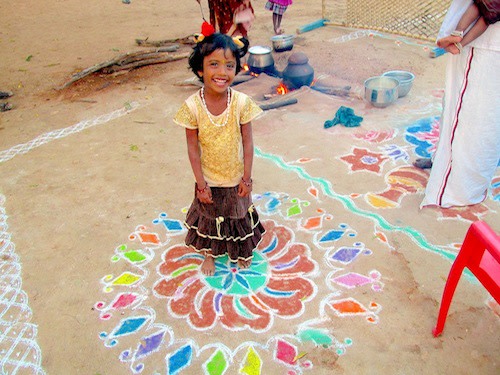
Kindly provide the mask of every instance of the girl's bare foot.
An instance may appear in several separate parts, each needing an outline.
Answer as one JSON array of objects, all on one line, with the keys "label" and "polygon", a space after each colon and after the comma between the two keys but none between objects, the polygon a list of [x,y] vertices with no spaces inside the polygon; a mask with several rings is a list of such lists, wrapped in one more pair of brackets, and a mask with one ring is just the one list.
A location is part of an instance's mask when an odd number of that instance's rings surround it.
[{"label": "girl's bare foot", "polygon": [[239,258],[238,263],[239,268],[244,269],[246,269],[250,267],[252,260],[250,259],[246,260],[240,259]]},{"label": "girl's bare foot", "polygon": [[213,276],[215,272],[215,265],[214,258],[211,256],[207,255],[204,260],[201,266],[201,270],[204,276]]}]

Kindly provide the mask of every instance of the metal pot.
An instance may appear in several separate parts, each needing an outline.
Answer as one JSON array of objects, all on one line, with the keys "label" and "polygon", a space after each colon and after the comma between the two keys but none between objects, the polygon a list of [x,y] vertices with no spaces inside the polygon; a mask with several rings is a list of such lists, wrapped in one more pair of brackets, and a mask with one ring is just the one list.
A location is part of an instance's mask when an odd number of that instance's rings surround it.
[{"label": "metal pot", "polygon": [[293,49],[294,41],[295,36],[291,34],[287,34],[285,35],[276,35],[272,37],[271,38],[272,43],[274,50],[274,51],[279,52],[288,51]]},{"label": "metal pot", "polygon": [[250,71],[256,73],[260,73],[271,70],[274,70],[274,60],[272,54],[272,50],[270,47],[260,46],[254,46],[249,49],[249,56],[247,61]]},{"label": "metal pot", "polygon": [[382,74],[382,76],[386,76],[388,77],[395,78],[399,81],[398,94],[399,98],[406,96],[409,92],[412,86],[415,76],[413,73],[406,71],[397,70],[393,71],[389,71]]},{"label": "metal pot", "polygon": [[365,99],[369,102],[375,107],[384,108],[388,106],[392,103],[396,101],[398,97],[398,93],[399,81],[395,78],[390,77],[386,76],[376,76],[368,79],[364,82],[365,90]]}]

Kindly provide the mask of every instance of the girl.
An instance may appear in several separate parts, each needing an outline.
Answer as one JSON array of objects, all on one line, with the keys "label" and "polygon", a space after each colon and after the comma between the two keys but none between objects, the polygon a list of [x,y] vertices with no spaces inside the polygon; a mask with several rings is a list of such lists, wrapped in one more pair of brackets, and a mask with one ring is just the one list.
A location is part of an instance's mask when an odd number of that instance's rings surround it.
[{"label": "girl", "polygon": [[220,33],[214,33],[213,27],[205,22],[202,28],[202,33],[189,59],[189,66],[194,73],[204,84],[202,88],[186,100],[178,111],[174,118],[175,123],[186,128],[188,154],[195,180],[195,197],[186,216],[185,225],[189,229],[185,241],[187,245],[204,254],[205,258],[201,266],[202,273],[207,276],[214,276],[215,268],[214,258],[227,254],[231,262],[237,262],[240,268],[246,268],[250,266],[254,250],[265,231],[251,200],[252,182],[251,176],[254,150],[252,136],[251,120],[263,112],[249,96],[231,89],[230,85],[241,68],[240,59],[242,53],[231,37]]},{"label": "girl", "polygon": [[280,25],[281,25],[282,18],[288,6],[292,4],[292,0],[268,0],[264,8],[273,12],[273,23],[275,34],[283,34],[284,32]]}]

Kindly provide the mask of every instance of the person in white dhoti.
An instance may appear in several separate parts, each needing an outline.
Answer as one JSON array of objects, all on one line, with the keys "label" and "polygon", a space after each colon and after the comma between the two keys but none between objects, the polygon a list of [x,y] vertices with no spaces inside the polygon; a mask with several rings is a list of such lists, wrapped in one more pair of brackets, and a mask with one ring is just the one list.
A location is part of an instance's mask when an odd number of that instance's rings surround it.
[{"label": "person in white dhoti", "polygon": [[[421,206],[436,205],[444,208],[456,206],[465,206],[480,203],[486,198],[488,189],[498,165],[500,157],[500,22],[490,25],[479,37],[467,44],[463,44],[460,54],[449,54],[446,70],[444,103],[441,119],[439,140],[433,159],[432,167]],[[439,32],[438,39],[451,35],[465,11],[472,4],[472,0],[453,0]]]}]

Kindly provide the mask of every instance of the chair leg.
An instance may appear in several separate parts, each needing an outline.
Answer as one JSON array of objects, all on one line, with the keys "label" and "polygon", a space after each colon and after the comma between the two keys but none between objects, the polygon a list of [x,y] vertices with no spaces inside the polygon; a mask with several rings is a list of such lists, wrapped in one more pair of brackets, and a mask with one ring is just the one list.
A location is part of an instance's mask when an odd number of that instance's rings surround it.
[{"label": "chair leg", "polygon": [[[442,298],[438,315],[437,324],[432,331],[435,338],[442,333],[452,299],[458,283],[462,274],[464,267],[460,266],[454,267],[452,266],[448,276],[448,280],[446,282]],[[456,264],[453,265],[456,266]]]}]

